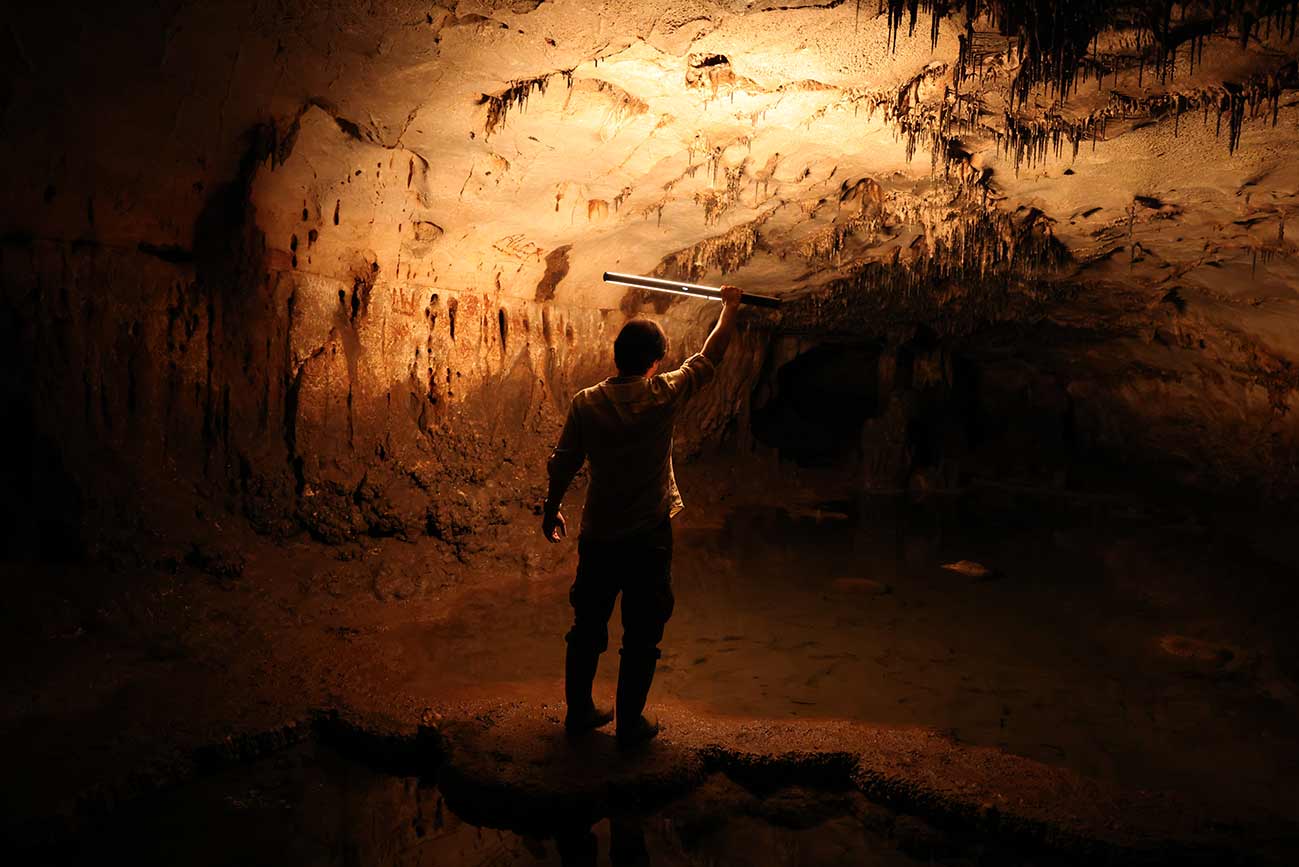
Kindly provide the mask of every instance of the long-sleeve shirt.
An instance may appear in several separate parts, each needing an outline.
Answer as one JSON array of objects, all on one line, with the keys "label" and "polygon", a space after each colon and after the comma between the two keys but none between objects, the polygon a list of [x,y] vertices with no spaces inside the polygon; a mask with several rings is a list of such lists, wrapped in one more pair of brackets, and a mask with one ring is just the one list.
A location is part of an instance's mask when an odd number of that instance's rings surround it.
[{"label": "long-sleeve shirt", "polygon": [[673,425],[685,402],[715,376],[714,364],[701,354],[695,354],[674,370],[651,377],[612,377],[580,392],[573,398],[560,439],[548,462],[551,503],[558,503],[585,460],[590,463],[590,479],[581,526],[582,535],[591,538],[614,539],[653,527],[685,507],[675,481],[672,463]]}]

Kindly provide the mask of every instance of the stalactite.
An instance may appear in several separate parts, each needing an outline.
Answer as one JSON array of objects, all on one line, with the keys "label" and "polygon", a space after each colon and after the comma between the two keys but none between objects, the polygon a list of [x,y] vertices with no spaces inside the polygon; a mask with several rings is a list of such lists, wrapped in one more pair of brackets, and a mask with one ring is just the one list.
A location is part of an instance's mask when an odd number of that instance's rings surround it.
[{"label": "stalactite", "polygon": [[[1067,98],[1090,66],[1099,66],[1096,37],[1101,29],[1125,25],[1136,29],[1138,78],[1143,81],[1145,65],[1150,62],[1164,83],[1171,78],[1179,45],[1190,42],[1193,63],[1202,59],[1204,35],[1235,33],[1245,45],[1253,32],[1274,28],[1292,40],[1299,22],[1299,0],[1216,0],[1212,4],[1181,7],[1182,18],[1173,26],[1171,0],[1162,0],[1155,6],[1130,0],[1044,0],[1038,3],[1021,0],[971,0],[951,5],[948,0],[885,0],[890,48],[895,50],[904,15],[908,18],[908,34],[913,34],[917,13],[923,8],[931,17],[931,38],[936,46],[940,19],[957,12],[965,16],[966,30],[957,59],[955,81],[979,74],[982,56],[973,50],[975,20],[986,19],[1009,43],[1013,42],[1018,69],[1011,84],[1011,102],[1015,111],[1024,107],[1033,88],[1042,85],[1056,102]],[[1109,65],[1117,75],[1119,64],[1116,59]]]},{"label": "stalactite", "polygon": [[915,322],[919,317],[944,333],[968,332],[980,323],[1012,316],[1023,305],[1044,304],[1053,297],[1070,290],[1067,284],[1043,278],[1056,273],[1070,260],[1066,250],[1053,236],[1048,218],[1036,210],[1017,216],[998,211],[958,210],[959,217],[948,221],[942,232],[918,239],[905,253],[899,245],[882,259],[856,264],[851,272],[827,285],[823,290],[786,303],[781,326],[791,331],[803,327],[851,332],[872,329],[877,333],[893,323]]},{"label": "stalactite", "polygon": [[499,94],[481,94],[478,104],[487,106],[487,112],[484,124],[484,136],[488,137],[504,124],[507,114],[512,108],[522,111],[532,93],[537,92],[544,95],[550,80],[556,75],[563,76],[568,87],[572,87],[573,69],[566,69],[528,79],[512,80],[509,87]]},{"label": "stalactite", "polygon": [[[987,175],[970,165],[968,152],[959,144],[962,135],[994,133],[998,148],[1016,168],[1051,156],[1075,156],[1083,138],[1105,139],[1110,119],[1172,117],[1175,135],[1185,113],[1200,109],[1206,125],[1212,109],[1219,129],[1226,118],[1228,152],[1238,148],[1245,119],[1260,116],[1265,106],[1276,124],[1281,93],[1299,83],[1294,64],[1239,82],[1135,96],[1115,91],[1104,106],[1083,117],[1069,117],[1060,103],[1093,74],[1099,82],[1123,69],[1133,70],[1144,85],[1146,68],[1164,87],[1176,77],[1178,52],[1193,67],[1203,62],[1205,36],[1228,33],[1246,34],[1270,27],[1293,33],[1299,14],[1299,0],[1245,4],[1220,1],[1210,6],[1181,7],[1174,17],[1171,3],[1141,4],[1089,0],[1031,3],[983,0],[954,4],[916,0],[880,0],[888,16],[890,46],[894,46],[905,18],[912,33],[919,9],[931,13],[931,39],[937,40],[940,18],[959,10],[966,15],[955,66],[929,69],[891,90],[849,92],[848,103],[882,115],[904,140],[908,160],[919,147],[927,147],[948,182],[922,195],[891,194],[879,210],[846,215],[801,241],[794,251],[813,266],[840,268],[849,246],[878,247],[892,226],[916,226],[921,232],[873,261],[851,264],[848,272],[821,290],[786,307],[785,327],[856,328],[893,316],[899,321],[922,319],[952,330],[969,328],[1069,289],[1058,277],[1071,258],[1055,238],[1049,218],[1035,210],[1010,214],[988,206]],[[1010,95],[998,129],[989,129],[976,99],[964,97],[962,84],[968,77],[1007,76]],[[1103,55],[1097,34],[1106,27],[1136,33],[1135,45]],[[1055,105],[1034,117],[1025,109],[1031,93],[1042,86]],[[1001,37],[975,32],[976,18],[990,19]],[[929,84],[948,77],[941,98]],[[690,269],[697,259],[686,257],[672,267]],[[1138,246],[1129,245],[1130,265],[1141,255]],[[1137,212],[1129,211],[1129,230]]]},{"label": "stalactite", "polygon": [[1067,143],[1075,156],[1080,142],[1088,138],[1104,138],[1108,119],[1137,116],[1162,117],[1173,115],[1175,133],[1180,130],[1180,118],[1183,113],[1200,107],[1207,123],[1210,110],[1216,111],[1215,135],[1221,135],[1223,117],[1227,118],[1229,154],[1237,148],[1245,118],[1257,116],[1261,107],[1267,105],[1274,127],[1279,117],[1279,103],[1282,92],[1299,84],[1295,64],[1291,63],[1275,72],[1253,77],[1242,84],[1228,83],[1187,92],[1161,93],[1140,97],[1132,97],[1116,92],[1105,106],[1082,118],[1070,119],[1050,110],[1039,119],[1026,119],[1010,113],[1005,114],[1002,127],[996,131],[998,150],[1011,158],[1017,174],[1022,164],[1035,165],[1050,152],[1059,157]]},{"label": "stalactite", "polygon": [[797,252],[809,265],[839,265],[839,257],[849,238],[860,237],[865,245],[872,246],[878,242],[887,217],[885,196],[878,182],[870,178],[865,178],[850,186],[846,182],[840,197],[840,203],[848,202],[857,204],[856,212],[838,216],[834,223],[802,240],[796,247]]},{"label": "stalactite", "polygon": [[854,236],[864,236],[864,243],[868,245],[878,243],[880,229],[882,224],[878,217],[862,215],[834,225],[806,240],[799,247],[799,253],[811,264],[839,264],[839,255],[846,245],[847,239]]},{"label": "stalactite", "polygon": [[705,226],[711,226],[717,221],[721,212],[726,209],[717,191],[711,189],[695,193],[694,198],[695,204],[704,207],[704,220]]},{"label": "stalactite", "polygon": [[690,281],[698,280],[709,270],[716,269],[725,274],[735,271],[749,261],[760,244],[760,228],[774,212],[773,208],[749,222],[736,227],[720,235],[708,239],[673,253],[666,257],[651,271],[651,275],[672,279]]}]

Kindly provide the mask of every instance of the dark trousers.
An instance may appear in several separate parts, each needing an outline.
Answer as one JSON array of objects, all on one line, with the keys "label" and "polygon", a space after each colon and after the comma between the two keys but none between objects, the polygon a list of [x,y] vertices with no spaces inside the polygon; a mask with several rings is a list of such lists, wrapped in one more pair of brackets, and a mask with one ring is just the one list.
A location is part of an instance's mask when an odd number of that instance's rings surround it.
[{"label": "dark trousers", "polygon": [[623,595],[621,612],[623,628],[622,655],[625,660],[657,660],[660,655],[658,646],[674,607],[670,570],[673,547],[671,521],[667,519],[651,530],[614,540],[579,538],[579,562],[575,581],[570,591],[570,601],[574,611],[574,624],[565,638],[572,648],[596,655],[607,649],[609,620],[619,593]]}]

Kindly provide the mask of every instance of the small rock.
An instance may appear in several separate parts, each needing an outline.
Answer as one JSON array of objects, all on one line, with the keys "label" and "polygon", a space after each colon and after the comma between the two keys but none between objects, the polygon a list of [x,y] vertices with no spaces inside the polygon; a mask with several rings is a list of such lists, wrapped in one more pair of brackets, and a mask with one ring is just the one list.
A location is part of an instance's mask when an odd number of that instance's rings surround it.
[{"label": "small rock", "polygon": [[961,560],[955,562],[941,565],[943,569],[958,573],[976,581],[990,580],[999,576],[999,572],[972,560]]},{"label": "small rock", "polygon": [[1239,648],[1223,643],[1218,643],[1180,635],[1170,634],[1160,637],[1158,645],[1165,654],[1195,664],[1219,669],[1232,670],[1240,667],[1247,657],[1246,653]]}]

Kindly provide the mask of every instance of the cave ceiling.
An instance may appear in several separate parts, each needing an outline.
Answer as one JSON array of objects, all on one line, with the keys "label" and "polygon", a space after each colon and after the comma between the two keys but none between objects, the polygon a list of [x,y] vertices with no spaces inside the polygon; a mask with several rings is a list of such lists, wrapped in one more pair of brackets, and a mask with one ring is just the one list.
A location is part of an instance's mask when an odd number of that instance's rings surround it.
[{"label": "cave ceiling", "polygon": [[[1061,19],[1023,24],[1002,4],[972,4],[975,14],[920,8],[872,3],[459,3],[454,9],[415,7],[324,28],[319,14],[273,23],[341,65],[349,54],[371,56],[370,71],[304,102],[293,156],[265,190],[307,188],[309,208],[328,216],[365,144],[376,153],[376,178],[405,191],[367,189],[376,226],[365,239],[334,234],[338,257],[363,240],[410,276],[472,272],[523,293],[617,307],[618,292],[597,282],[604,268],[736,281],[761,292],[796,293],[867,272],[876,284],[908,271],[969,281],[1009,270],[1017,278],[1172,288],[1230,302],[1293,302],[1296,277],[1284,228],[1299,191],[1292,8],[1259,5],[1245,35],[1240,13],[1211,4],[1170,5],[1161,25],[1144,4],[1039,4],[1037,14]],[[299,203],[266,194],[290,213]]]},{"label": "cave ceiling", "polygon": [[333,275],[377,264],[384,280],[475,285],[523,298],[602,308],[629,307],[623,291],[598,282],[603,269],[738,282],[755,291],[798,295],[829,286],[946,298],[988,284],[1023,283],[1036,298],[1058,286],[1114,294],[1159,292],[1212,307],[1230,307],[1264,331],[1294,331],[1296,272],[1286,228],[1299,188],[1293,3],[1264,3],[746,2],[622,2],[298,3],[169,4],[123,20],[121,10],[88,12],[78,38],[42,61],[16,28],[14,52],[29,68],[66,59],[86,78],[86,93],[59,98],[90,113],[60,129],[92,127],[97,150],[134,155],[110,169],[126,176],[174,163],[167,185],[133,181],[135,201],[118,208],[120,234],[186,245],[190,216],[175,202],[214,171],[232,172],[245,130],[270,122],[276,142],[250,189],[274,267]]}]

